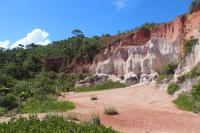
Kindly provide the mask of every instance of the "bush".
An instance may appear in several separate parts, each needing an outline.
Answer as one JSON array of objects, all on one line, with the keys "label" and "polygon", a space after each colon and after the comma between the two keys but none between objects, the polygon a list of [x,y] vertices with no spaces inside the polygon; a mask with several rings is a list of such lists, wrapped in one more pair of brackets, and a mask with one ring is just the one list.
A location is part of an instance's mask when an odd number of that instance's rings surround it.
[{"label": "bush", "polygon": [[192,86],[192,90],[190,92],[181,94],[174,102],[179,108],[184,110],[191,111],[197,113],[199,113],[200,111],[200,80],[198,83]]},{"label": "bush", "polygon": [[91,100],[98,100],[98,98],[96,97],[91,97]]},{"label": "bush", "polygon": [[159,78],[157,80],[158,83],[162,83],[160,82],[164,79],[171,79],[175,73],[175,69],[176,69],[178,65],[174,63],[169,63],[171,64],[168,64],[162,67],[159,73]]},{"label": "bush", "polygon": [[179,86],[177,83],[170,83],[168,86],[167,90],[168,94],[172,95],[177,91],[178,91],[180,87]]},{"label": "bush", "polygon": [[113,107],[109,107],[104,109],[104,113],[108,115],[117,115],[118,114],[117,110]]},{"label": "bush", "polygon": [[193,38],[189,40],[185,40],[183,45],[183,49],[185,54],[186,55],[191,52],[193,47],[198,41],[198,39],[195,39]]},{"label": "bush", "polygon": [[178,77],[178,83],[183,83],[188,77],[188,75],[186,74],[184,74]]},{"label": "bush", "polygon": [[175,101],[174,99],[174,103],[178,106],[178,108],[188,111],[193,111],[192,99],[190,95],[191,94],[185,93],[184,93],[180,95],[179,96]]},{"label": "bush", "polygon": [[4,108],[1,108],[0,106],[0,116],[6,115],[4,114],[8,111]]},{"label": "bush", "polygon": [[175,72],[176,67],[177,69],[177,64],[171,63],[172,64],[168,64],[162,67],[160,73],[162,75],[173,75]]},{"label": "bush", "polygon": [[198,83],[192,86],[191,94],[195,101],[200,101],[200,80]]},{"label": "bush", "polygon": [[118,82],[114,82],[110,80],[107,81],[101,84],[87,86],[85,87],[79,87],[74,89],[78,92],[85,92],[94,91],[109,90],[107,89],[121,88],[126,87],[126,85],[122,83]]},{"label": "bush", "polygon": [[7,108],[9,110],[13,109],[17,107],[18,107],[19,103],[18,104],[18,99],[16,98],[17,97],[11,94],[9,94],[0,98],[0,107]]},{"label": "bush", "polygon": [[101,126],[93,125],[77,124],[74,122],[70,122],[61,117],[56,117],[48,118],[44,120],[39,120],[39,119],[35,117],[32,117],[28,119],[24,118],[14,119],[7,123],[1,123],[0,126],[0,132],[3,133],[117,133],[117,132],[110,128],[106,128],[105,126],[99,125]]}]

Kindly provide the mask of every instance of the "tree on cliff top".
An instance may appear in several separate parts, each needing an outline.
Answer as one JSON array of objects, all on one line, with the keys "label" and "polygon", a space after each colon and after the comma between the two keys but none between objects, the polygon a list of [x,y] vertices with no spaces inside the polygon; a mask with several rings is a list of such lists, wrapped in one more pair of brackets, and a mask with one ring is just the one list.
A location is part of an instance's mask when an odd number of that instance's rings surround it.
[{"label": "tree on cliff top", "polygon": [[197,10],[200,10],[200,0],[193,0],[189,8],[190,8],[190,12],[193,12]]}]

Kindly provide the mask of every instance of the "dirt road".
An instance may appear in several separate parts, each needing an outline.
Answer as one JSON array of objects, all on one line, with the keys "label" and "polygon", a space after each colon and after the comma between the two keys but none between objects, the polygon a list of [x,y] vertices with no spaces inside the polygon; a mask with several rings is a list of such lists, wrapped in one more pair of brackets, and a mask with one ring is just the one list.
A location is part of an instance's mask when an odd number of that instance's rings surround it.
[{"label": "dirt road", "polygon": [[[168,95],[164,92],[155,88],[154,86],[138,85],[129,87],[126,88],[109,90],[97,92],[79,93],[74,93],[66,94],[65,97],[60,97],[59,100],[69,100],[75,102],[77,109],[70,111],[78,114],[79,118],[83,120],[89,117],[93,112],[97,113],[100,117],[102,124],[107,125],[105,126],[111,127],[119,131],[122,131],[126,133],[200,133],[200,115],[184,111],[178,110],[172,102],[172,97]],[[113,116],[108,116],[103,114],[104,107],[114,106],[119,113],[119,115]],[[93,96],[98,96],[98,101],[92,101],[91,98]]]}]

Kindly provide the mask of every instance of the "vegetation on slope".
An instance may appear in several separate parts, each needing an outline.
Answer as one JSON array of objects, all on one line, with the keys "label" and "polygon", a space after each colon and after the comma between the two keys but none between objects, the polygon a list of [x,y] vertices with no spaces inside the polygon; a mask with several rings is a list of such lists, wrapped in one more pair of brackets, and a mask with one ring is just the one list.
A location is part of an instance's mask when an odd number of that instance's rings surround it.
[{"label": "vegetation on slope", "polygon": [[200,80],[198,83],[193,85],[192,88],[193,89],[189,92],[182,93],[175,101],[174,99],[174,103],[181,109],[194,112],[196,113],[200,113]]},{"label": "vegetation on slope", "polygon": [[77,124],[73,122],[70,122],[60,117],[51,117],[47,118],[44,120],[40,120],[35,117],[31,117],[30,119],[21,118],[12,120],[10,122],[6,123],[0,124],[0,132],[3,133],[39,133],[37,132],[42,133],[117,133],[117,132],[110,128],[107,128],[101,125],[99,126],[100,125],[81,124]]},{"label": "vegetation on slope", "polygon": [[181,83],[182,83],[188,79],[195,78],[199,76],[200,76],[200,63],[199,63],[193,67],[190,72],[184,74],[179,77],[178,78],[178,82]]},{"label": "vegetation on slope", "polygon": [[194,45],[197,44],[198,40],[199,39],[191,38],[193,39],[186,40],[184,41],[183,46],[184,54],[186,55],[191,52]]},{"label": "vegetation on slope", "polygon": [[125,34],[130,32],[134,32],[138,31],[142,29],[144,29],[148,28],[146,29],[154,27],[160,24],[158,23],[150,22],[146,22],[148,23],[145,23],[142,25],[134,28],[130,30],[128,30],[124,32],[118,31],[118,35]]},{"label": "vegetation on slope", "polygon": [[167,90],[168,94],[172,95],[177,91],[179,90],[179,85],[176,83],[170,83],[168,86]]},{"label": "vegetation on slope", "polygon": [[122,83],[118,82],[114,82],[110,80],[107,81],[101,84],[97,84],[84,87],[81,87],[75,88],[75,91],[79,92],[83,92],[96,91],[106,90],[116,88],[121,88],[126,87],[126,85]]},{"label": "vegetation on slope", "polygon": [[168,64],[162,67],[159,73],[159,77],[158,82],[161,82],[163,79],[168,78],[172,78],[172,77],[175,73],[175,69],[176,69],[178,65],[173,63],[169,63],[171,64]]}]

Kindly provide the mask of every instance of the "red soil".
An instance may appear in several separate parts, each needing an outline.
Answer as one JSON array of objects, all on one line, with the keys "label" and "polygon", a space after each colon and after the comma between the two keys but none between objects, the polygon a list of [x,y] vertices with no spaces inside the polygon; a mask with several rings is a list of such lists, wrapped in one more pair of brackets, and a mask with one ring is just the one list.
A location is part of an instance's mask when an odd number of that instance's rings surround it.
[{"label": "red soil", "polygon": [[[91,113],[96,113],[100,116],[101,121],[105,126],[114,128],[116,130],[121,131],[127,133],[200,133],[200,116],[196,114],[189,112],[179,110],[174,106],[172,102],[173,98],[162,91],[155,88],[155,86],[138,85],[126,88],[109,90],[97,92],[79,93],[74,93],[66,94],[65,97],[60,97],[59,100],[66,100],[73,101],[76,105],[76,109],[70,111],[78,115],[79,119],[84,120],[90,117]],[[113,116],[108,116],[103,113],[104,107],[114,106],[119,113],[119,115]],[[91,98],[93,96],[99,97],[97,101],[92,101]]]}]

